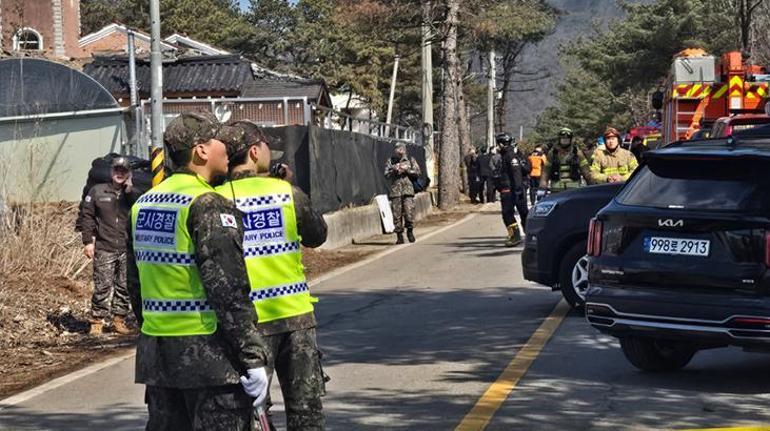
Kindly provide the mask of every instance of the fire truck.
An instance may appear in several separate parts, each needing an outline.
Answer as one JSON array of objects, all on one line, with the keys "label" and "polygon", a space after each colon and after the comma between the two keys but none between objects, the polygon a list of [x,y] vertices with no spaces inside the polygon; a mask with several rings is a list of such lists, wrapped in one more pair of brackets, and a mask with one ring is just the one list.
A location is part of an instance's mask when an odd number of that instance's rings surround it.
[{"label": "fire truck", "polygon": [[744,60],[741,53],[736,51],[725,53],[719,60],[700,49],[687,49],[676,55],[663,91],[653,95],[653,106],[657,109],[663,109],[662,120],[663,144],[689,139],[701,129],[709,129],[720,118],[743,114],[765,114],[765,106],[768,100],[768,85],[770,81],[766,68],[748,64]]}]

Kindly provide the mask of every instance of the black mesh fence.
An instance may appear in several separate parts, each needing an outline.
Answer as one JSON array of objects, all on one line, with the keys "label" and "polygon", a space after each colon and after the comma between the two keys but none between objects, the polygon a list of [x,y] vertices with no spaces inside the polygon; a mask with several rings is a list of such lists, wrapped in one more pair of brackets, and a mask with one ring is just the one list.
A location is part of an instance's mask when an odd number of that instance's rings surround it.
[{"label": "black mesh fence", "polygon": [[[310,195],[314,207],[323,212],[330,212],[352,205],[368,204],[375,195],[387,193],[388,183],[384,176],[384,168],[387,160],[392,154],[395,143],[366,135],[344,131],[323,129],[315,126],[291,126],[278,128],[270,128],[265,130],[275,141],[271,147],[285,152],[281,161],[288,163],[295,173],[296,184]],[[408,153],[418,161],[423,172],[425,172],[425,152],[423,146],[407,145]]]}]

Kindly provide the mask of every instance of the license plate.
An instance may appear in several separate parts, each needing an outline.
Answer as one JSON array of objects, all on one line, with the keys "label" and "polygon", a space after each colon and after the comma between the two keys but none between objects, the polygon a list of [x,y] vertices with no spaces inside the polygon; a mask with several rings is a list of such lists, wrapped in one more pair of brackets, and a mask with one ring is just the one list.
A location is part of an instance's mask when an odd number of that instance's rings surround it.
[{"label": "license plate", "polygon": [[654,254],[682,255],[708,257],[710,249],[710,240],[704,240],[677,238],[651,237],[646,237],[644,243],[644,248],[646,252]]}]

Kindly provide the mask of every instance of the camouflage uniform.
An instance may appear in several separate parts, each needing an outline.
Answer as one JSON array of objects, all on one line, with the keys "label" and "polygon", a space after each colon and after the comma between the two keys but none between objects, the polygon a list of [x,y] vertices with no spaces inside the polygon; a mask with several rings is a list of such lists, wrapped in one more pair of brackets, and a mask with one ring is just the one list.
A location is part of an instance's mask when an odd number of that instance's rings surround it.
[{"label": "camouflage uniform", "polygon": [[112,314],[116,316],[126,316],[129,312],[130,301],[126,284],[126,251],[113,251],[99,250],[94,253],[93,272],[94,290],[92,296],[91,314],[95,318],[103,318]]},{"label": "camouflage uniform", "polygon": [[609,177],[613,175],[619,175],[622,179],[622,181],[626,181],[638,166],[638,161],[632,152],[618,146],[614,151],[610,151],[605,148],[600,148],[596,149],[593,155],[593,162],[591,168],[591,175],[594,183],[605,183],[609,181]]},{"label": "camouflage uniform", "polygon": [[[321,365],[321,354],[317,346],[315,327],[317,326],[314,312],[260,324],[256,327],[267,343],[267,356],[266,371],[272,380],[273,370],[278,376],[283,396],[288,430],[323,430],[325,426],[321,397],[324,392],[324,377]],[[312,208],[310,198],[299,187],[293,186],[292,190],[298,231],[301,238],[301,244],[306,247],[317,247],[325,242],[327,234],[327,225],[321,214]],[[245,171],[232,174],[231,181],[258,176],[255,171]],[[272,403],[268,395],[268,413]]]},{"label": "camouflage uniform", "polygon": [[[243,258],[243,235],[242,214],[231,202],[213,191],[196,197],[189,208],[188,230],[196,251],[195,262],[208,301],[217,318],[217,328],[215,334],[172,337],[157,337],[139,334],[136,359],[136,382],[147,385],[145,397],[149,412],[148,430],[252,430],[254,425],[252,399],[246,395],[239,379],[249,369],[259,368],[266,365],[265,340],[256,328],[257,315],[249,296],[250,286]],[[168,125],[164,138],[169,153],[188,149],[215,136],[219,128],[218,122],[209,115],[202,116],[205,120],[184,114]],[[132,248],[128,260],[128,284],[134,311],[142,323],[139,277]],[[235,228],[223,226],[221,215],[232,216],[237,222]],[[183,168],[172,175],[188,175],[193,173]]]},{"label": "camouflage uniform", "polygon": [[[390,200],[395,226],[395,233],[402,233],[405,227],[409,230],[413,229],[414,221],[414,196],[415,194],[412,180],[417,178],[421,173],[419,165],[415,159],[405,156],[399,159],[395,156],[388,159],[385,169],[385,177],[391,181],[390,187],[388,195]],[[400,167],[403,172],[396,171]]]}]

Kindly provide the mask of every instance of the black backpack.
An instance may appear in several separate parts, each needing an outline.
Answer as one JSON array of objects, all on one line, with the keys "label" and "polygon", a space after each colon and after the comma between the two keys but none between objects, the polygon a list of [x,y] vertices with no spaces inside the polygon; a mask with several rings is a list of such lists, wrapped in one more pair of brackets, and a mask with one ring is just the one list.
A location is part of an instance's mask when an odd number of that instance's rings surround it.
[{"label": "black backpack", "polygon": [[426,176],[420,176],[412,181],[414,192],[417,193],[425,191],[429,187],[430,183],[430,178]]}]

